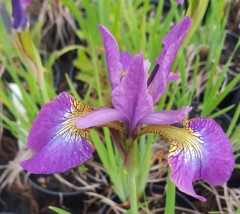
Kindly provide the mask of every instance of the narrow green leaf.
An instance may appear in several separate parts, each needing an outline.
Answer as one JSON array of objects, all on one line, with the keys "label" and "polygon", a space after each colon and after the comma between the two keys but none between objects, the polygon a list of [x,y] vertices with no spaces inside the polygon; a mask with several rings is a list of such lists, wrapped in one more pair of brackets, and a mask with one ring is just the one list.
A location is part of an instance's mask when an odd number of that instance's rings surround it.
[{"label": "narrow green leaf", "polygon": [[59,208],[51,206],[49,206],[49,209],[54,211],[59,214],[72,214],[68,212]]}]

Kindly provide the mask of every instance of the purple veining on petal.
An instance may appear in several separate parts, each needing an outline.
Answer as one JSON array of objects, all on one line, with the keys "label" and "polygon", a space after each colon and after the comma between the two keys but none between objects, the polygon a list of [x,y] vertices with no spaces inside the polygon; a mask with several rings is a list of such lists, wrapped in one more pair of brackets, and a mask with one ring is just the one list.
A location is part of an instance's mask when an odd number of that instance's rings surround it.
[{"label": "purple veining on petal", "polygon": [[172,169],[171,176],[170,175],[171,180],[175,183],[179,190],[201,201],[206,202],[205,198],[196,194],[193,188],[192,183],[194,179],[199,172],[200,170],[198,160],[196,156],[191,157],[190,160],[185,160],[187,155],[182,152],[180,152],[177,156],[173,156],[169,157],[169,164]]},{"label": "purple veining on petal", "polygon": [[123,68],[120,62],[120,54],[118,45],[115,39],[109,30],[105,27],[101,25],[99,25],[99,29],[102,37],[102,39],[104,46],[106,55],[106,59],[109,77],[112,88],[113,89],[120,83],[121,75],[123,71]]},{"label": "purple veining on petal", "polygon": [[148,114],[153,111],[153,104],[151,96],[148,94],[146,76],[147,75],[144,69],[144,64],[142,56],[142,53],[140,53],[132,59],[129,68],[127,72],[123,77],[119,86],[116,87],[112,92],[112,102],[115,109],[123,114],[127,119],[129,127],[129,134],[132,135],[137,124],[140,119],[144,117]]},{"label": "purple veining on petal", "polygon": [[74,119],[78,116],[91,110],[88,106],[76,100],[70,95],[64,92],[57,96],[54,100],[44,105],[37,116],[31,128],[28,138],[27,147],[36,153],[32,158],[21,163],[21,166],[25,169],[33,173],[44,173],[46,174],[65,171],[78,165],[89,159],[94,150],[90,142],[85,138],[88,134],[89,130],[79,130],[74,123]]},{"label": "purple veining on petal", "polygon": [[87,128],[99,126],[113,121],[122,121],[126,120],[125,116],[120,112],[115,110],[116,109],[108,108],[101,108],[103,109],[98,109],[91,112],[83,116],[77,117],[74,122],[79,129],[85,129]]},{"label": "purple veining on petal", "polygon": [[191,110],[193,108],[189,107],[184,107],[178,110],[163,110],[156,112],[151,113],[147,115],[139,121],[138,125],[146,124],[165,125],[173,124],[178,122],[181,121],[186,118],[187,115]]},{"label": "purple veining on petal", "polygon": [[21,32],[22,31],[26,28],[27,24],[27,19],[25,11],[23,8],[21,1],[22,0],[11,0],[12,5],[12,9],[13,25],[12,23],[13,28]]},{"label": "purple veining on petal", "polygon": [[127,70],[127,68],[128,68],[131,61],[133,57],[130,53],[126,52],[121,52],[120,55],[120,60],[119,60],[122,66],[123,70]]},{"label": "purple veining on petal", "polygon": [[[26,170],[32,173],[39,174],[44,174],[61,173],[66,171],[72,168],[76,167],[86,161],[91,157],[94,150],[89,141],[83,138],[79,138],[75,135],[71,135],[68,133],[52,138],[44,147],[31,158],[27,160],[20,163],[21,166]],[[37,143],[37,138],[36,141]]]},{"label": "purple veining on petal", "polygon": [[227,181],[230,177],[234,167],[234,157],[231,144],[228,138],[222,129],[214,120],[207,118],[196,118],[189,121],[189,127],[196,132],[200,133],[205,143],[206,147],[204,147],[205,151],[205,156],[202,163],[201,178],[209,182],[214,185],[220,185]]},{"label": "purple veining on petal", "polygon": [[64,116],[65,113],[70,111],[73,104],[72,103],[72,97],[68,94],[66,92],[62,92],[64,93],[59,94],[55,99],[48,103],[43,106],[40,111],[32,125],[28,138],[27,145],[32,151],[37,152],[48,143],[59,129],[60,128],[62,123],[63,123],[67,120]]},{"label": "purple veining on petal", "polygon": [[[155,104],[166,90],[166,84],[169,78],[169,74],[178,50],[183,40],[191,25],[191,21],[190,17],[186,16],[183,20],[171,29],[169,33],[165,36],[162,42],[164,47],[161,54],[158,57],[158,58],[155,63],[160,65],[160,67],[152,82],[149,87],[149,92],[152,96]],[[171,77],[170,80],[171,82]]]},{"label": "purple veining on petal", "polygon": [[234,158],[230,141],[229,140],[221,128],[216,122],[211,119],[205,118],[196,118],[189,121],[189,128],[195,132],[191,133],[195,140],[190,146],[189,141],[189,137],[187,142],[186,140],[185,149],[188,144],[187,149],[177,151],[176,147],[173,153],[169,155],[169,162],[171,169],[172,167],[171,179],[176,185],[180,190],[202,201],[206,201],[205,198],[196,194],[191,183],[200,179],[207,181],[213,185],[219,185],[224,183],[229,179],[234,168]]}]

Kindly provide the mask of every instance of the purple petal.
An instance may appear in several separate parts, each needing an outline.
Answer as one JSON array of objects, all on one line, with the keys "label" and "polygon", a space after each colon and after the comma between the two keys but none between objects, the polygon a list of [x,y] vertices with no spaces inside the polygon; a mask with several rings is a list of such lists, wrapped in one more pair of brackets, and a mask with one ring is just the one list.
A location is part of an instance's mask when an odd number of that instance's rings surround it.
[{"label": "purple petal", "polygon": [[142,53],[140,53],[132,59],[129,68],[126,73],[123,77],[120,84],[112,92],[112,102],[115,109],[123,114],[127,119],[129,127],[129,134],[132,135],[137,124],[140,119],[144,117],[148,114],[153,111],[153,104],[151,96],[148,94],[147,85],[146,75],[148,74],[144,70],[144,64],[142,56]]},{"label": "purple petal", "polygon": [[128,68],[130,63],[132,59],[133,58],[131,54],[127,52],[121,52],[120,55],[120,60],[119,60],[122,66],[123,71],[124,70],[128,70],[126,69]]},{"label": "purple petal", "polygon": [[154,112],[149,114],[145,117],[140,120],[138,124],[140,125],[143,124],[155,124],[164,125],[173,124],[178,122],[181,121],[186,118],[187,115],[191,110],[193,108],[189,107],[184,107],[178,110],[163,110],[156,112]]},{"label": "purple petal", "polygon": [[[120,62],[122,66],[123,70],[127,70],[133,57],[130,53],[126,52],[121,52],[120,55]],[[144,71],[147,73],[149,69],[151,64],[150,64],[149,60],[144,60]]]},{"label": "purple petal", "polygon": [[[27,146],[36,153],[31,159],[24,161],[21,165],[26,169],[34,173],[49,173],[62,172],[70,168],[75,167],[90,158],[93,151],[91,144],[87,139],[90,130],[79,130],[74,123],[74,119],[79,116],[88,113],[94,109],[90,106],[86,105],[81,102],[76,100],[71,96],[65,92],[60,94],[52,101],[42,107],[31,128],[28,139]],[[71,155],[74,155],[73,159],[71,161]],[[66,163],[61,162],[66,160]],[[69,154],[66,154],[68,150]]]},{"label": "purple petal", "polygon": [[77,117],[74,122],[79,129],[87,129],[87,128],[99,126],[113,121],[122,121],[126,120],[126,119],[122,113],[110,108],[101,108],[103,109],[98,109],[91,112],[83,116]]},{"label": "purple petal", "polygon": [[21,1],[22,0],[11,0],[12,6],[13,25],[12,25],[14,29],[18,30],[20,32],[24,30],[26,28],[27,24],[27,19],[25,11],[23,8]]},{"label": "purple petal", "polygon": [[229,179],[234,167],[234,158],[231,145],[229,140],[219,125],[211,119],[205,118],[196,118],[189,121],[189,129],[183,131],[181,135],[174,137],[176,138],[170,148],[169,161],[170,167],[172,168],[171,179],[180,190],[202,201],[207,201],[204,197],[197,195],[193,189],[192,182],[201,179],[207,181],[213,185],[221,185]]},{"label": "purple petal", "polygon": [[149,86],[149,91],[152,95],[154,103],[156,103],[160,98],[165,91],[166,89],[166,84],[168,80],[170,71],[178,50],[183,40],[191,25],[191,21],[190,17],[186,16],[183,20],[171,29],[169,33],[165,36],[162,42],[164,47],[161,54],[159,55],[157,60],[156,60],[155,64],[159,64],[159,68],[157,73],[156,73],[155,77]]},{"label": "purple petal", "polygon": [[54,137],[38,152],[31,158],[27,160],[20,163],[21,167],[28,171],[32,173],[39,174],[45,174],[60,173],[64,172],[81,164],[87,160],[91,157],[94,150],[89,141],[85,139],[80,137],[76,134],[65,132],[65,133]]},{"label": "purple petal", "polygon": [[118,45],[115,39],[111,33],[108,29],[101,25],[99,25],[99,29],[101,34],[103,43],[104,45],[106,55],[106,59],[109,77],[112,88],[113,90],[120,82],[121,75],[123,71],[123,68],[120,62],[120,54]]},{"label": "purple petal", "polygon": [[179,79],[179,75],[174,73],[172,75],[171,73],[168,77],[167,81],[170,82],[175,81]]},{"label": "purple petal", "polygon": [[[31,127],[28,139],[27,145],[32,151],[37,152],[49,142],[62,127],[64,123],[69,120],[70,114],[74,108],[74,98],[66,92],[62,92],[64,93],[59,94],[55,99],[48,103],[43,106],[40,111]],[[78,114],[77,113],[76,117],[80,115]]]},{"label": "purple petal", "polygon": [[185,162],[186,156],[187,155],[182,152],[181,152],[176,156],[169,157],[169,164],[172,169],[171,176],[170,175],[171,180],[175,183],[179,190],[201,201],[206,202],[205,198],[196,194],[193,188],[192,181],[193,183],[194,179],[199,172],[200,171],[199,164],[196,164],[198,161],[197,157],[194,154],[191,158],[190,161]]}]

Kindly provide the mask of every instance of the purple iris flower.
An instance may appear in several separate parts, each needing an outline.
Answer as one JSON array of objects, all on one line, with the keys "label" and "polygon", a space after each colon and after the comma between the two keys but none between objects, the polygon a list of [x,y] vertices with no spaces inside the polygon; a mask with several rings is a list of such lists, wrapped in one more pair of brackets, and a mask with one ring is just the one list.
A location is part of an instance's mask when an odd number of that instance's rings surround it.
[{"label": "purple iris flower", "polygon": [[13,23],[12,27],[18,31],[20,32],[24,30],[26,28],[28,20],[27,19],[26,13],[23,7],[23,4],[27,4],[30,3],[30,0],[11,0],[12,6],[12,11]]},{"label": "purple iris flower", "polygon": [[117,42],[110,32],[103,25],[99,26],[106,53],[107,65],[112,92],[112,102],[113,108],[102,108],[96,109],[77,100],[65,92],[60,94],[51,102],[43,106],[32,126],[29,134],[27,146],[35,153],[33,157],[20,163],[22,167],[32,173],[44,174],[59,173],[77,166],[90,158],[94,150],[89,138],[89,132],[96,127],[107,127],[114,131],[113,138],[118,139],[115,143],[120,153],[123,153],[123,157],[127,157],[127,152],[119,140],[123,136],[127,139],[137,139],[141,134],[152,133],[159,134],[172,141],[169,152],[169,164],[172,169],[171,179],[180,190],[200,200],[205,201],[203,197],[196,194],[191,183],[202,178],[214,185],[222,184],[228,180],[234,167],[234,159],[230,142],[219,125],[209,118],[196,118],[188,121],[184,119],[192,107],[184,107],[179,110],[164,110],[154,112],[154,104],[158,101],[165,91],[167,82],[178,79],[177,75],[169,73],[178,50],[191,24],[190,17],[185,17],[182,21],[172,28],[162,41],[164,47],[157,59],[152,73],[148,79],[147,75],[150,64],[148,60],[144,60],[141,52],[134,56],[126,52],[120,52]]}]

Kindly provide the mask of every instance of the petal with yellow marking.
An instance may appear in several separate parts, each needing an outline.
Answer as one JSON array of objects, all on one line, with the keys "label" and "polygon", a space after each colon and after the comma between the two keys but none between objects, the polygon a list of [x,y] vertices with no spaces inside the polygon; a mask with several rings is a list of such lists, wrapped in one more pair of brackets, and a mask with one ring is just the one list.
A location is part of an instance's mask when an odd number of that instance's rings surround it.
[{"label": "petal with yellow marking", "polygon": [[60,173],[77,166],[89,159],[92,155],[94,149],[89,140],[89,135],[90,129],[86,129],[82,130],[78,129],[74,122],[75,118],[94,110],[91,106],[85,104],[75,99],[70,95],[64,92],[60,94],[52,101],[43,106],[33,124],[30,131],[27,144],[28,148],[35,152],[33,157],[20,163],[22,167],[32,173],[43,174]]},{"label": "petal with yellow marking", "polygon": [[234,167],[234,158],[230,142],[220,126],[213,120],[208,118],[195,118],[178,125],[153,125],[142,128],[138,134],[140,135],[144,133],[156,133],[161,135],[172,141],[169,152],[168,162],[172,170],[170,177],[171,179],[180,190],[202,201],[206,201],[205,198],[196,194],[191,183],[197,180],[202,179],[214,185],[220,185],[227,181],[230,177]]}]

